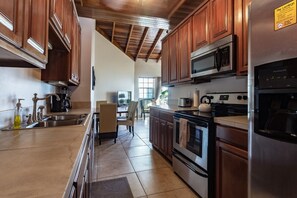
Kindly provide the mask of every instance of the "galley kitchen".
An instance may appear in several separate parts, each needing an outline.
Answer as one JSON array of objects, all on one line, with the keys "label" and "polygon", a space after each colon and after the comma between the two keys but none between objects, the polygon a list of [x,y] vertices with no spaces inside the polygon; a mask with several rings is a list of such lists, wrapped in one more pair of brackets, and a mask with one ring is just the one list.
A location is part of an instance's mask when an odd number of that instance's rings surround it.
[{"label": "galley kitchen", "polygon": [[297,61],[296,12],[296,0],[264,0],[260,1],[246,0],[88,0],[29,0],[8,1],[0,0],[0,160],[0,197],[26,198],[37,197],[136,197],[184,197],[215,198],[290,198],[296,197],[297,176],[294,168],[296,164],[297,108],[296,65]]}]

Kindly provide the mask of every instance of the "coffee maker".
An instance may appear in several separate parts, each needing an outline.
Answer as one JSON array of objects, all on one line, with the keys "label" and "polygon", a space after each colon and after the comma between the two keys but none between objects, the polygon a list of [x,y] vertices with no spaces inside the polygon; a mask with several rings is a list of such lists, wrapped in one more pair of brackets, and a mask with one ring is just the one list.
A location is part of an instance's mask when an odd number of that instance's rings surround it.
[{"label": "coffee maker", "polygon": [[50,106],[51,112],[68,112],[71,107],[71,103],[70,96],[68,94],[64,93],[59,93],[61,94],[57,94],[60,98],[60,99],[58,102],[55,95],[52,95],[50,99]]}]

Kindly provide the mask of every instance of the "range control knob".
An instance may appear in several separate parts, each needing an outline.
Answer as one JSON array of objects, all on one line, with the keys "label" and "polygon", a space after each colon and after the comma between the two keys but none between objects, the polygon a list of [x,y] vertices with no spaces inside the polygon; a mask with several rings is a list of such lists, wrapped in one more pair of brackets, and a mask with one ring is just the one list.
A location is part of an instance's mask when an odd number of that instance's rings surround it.
[{"label": "range control knob", "polygon": [[248,98],[245,94],[243,97],[243,100],[247,100]]},{"label": "range control knob", "polygon": [[242,100],[242,96],[240,95],[238,95],[237,98],[238,100]]}]

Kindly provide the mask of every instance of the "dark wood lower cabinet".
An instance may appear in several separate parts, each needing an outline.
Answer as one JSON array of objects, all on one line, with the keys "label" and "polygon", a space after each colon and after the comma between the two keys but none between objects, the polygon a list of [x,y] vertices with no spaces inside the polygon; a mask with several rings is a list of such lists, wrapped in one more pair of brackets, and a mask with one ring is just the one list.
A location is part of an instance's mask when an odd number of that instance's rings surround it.
[{"label": "dark wood lower cabinet", "polygon": [[87,136],[86,140],[84,142],[83,151],[82,149],[80,160],[77,166],[75,174],[73,181],[73,185],[70,192],[69,197],[70,198],[89,198],[90,196],[90,190],[92,170],[93,156],[94,138],[94,134],[92,130]]},{"label": "dark wood lower cabinet", "polygon": [[240,197],[243,198],[247,198],[248,169],[248,163],[247,140],[247,131],[237,129],[229,127],[217,126],[217,131],[216,152],[216,181],[216,198],[236,198]]},{"label": "dark wood lower cabinet", "polygon": [[150,127],[149,125],[150,136],[149,138],[154,147],[155,148],[159,151],[170,161],[172,161],[173,137],[173,113],[167,112],[157,108],[151,108],[150,113]]}]

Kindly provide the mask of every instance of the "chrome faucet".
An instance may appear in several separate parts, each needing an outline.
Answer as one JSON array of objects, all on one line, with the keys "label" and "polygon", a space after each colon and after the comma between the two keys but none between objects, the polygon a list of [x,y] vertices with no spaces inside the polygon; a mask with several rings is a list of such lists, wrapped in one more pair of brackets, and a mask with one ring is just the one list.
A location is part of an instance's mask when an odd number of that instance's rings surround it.
[{"label": "chrome faucet", "polygon": [[60,101],[60,97],[56,94],[49,94],[45,97],[43,98],[39,98],[37,97],[37,93],[34,93],[34,97],[32,98],[33,102],[33,107],[32,120],[33,122],[37,122],[38,121],[37,116],[36,107],[37,109],[37,101],[40,100],[45,100],[51,96],[54,95],[56,96],[56,100],[59,101]]}]

